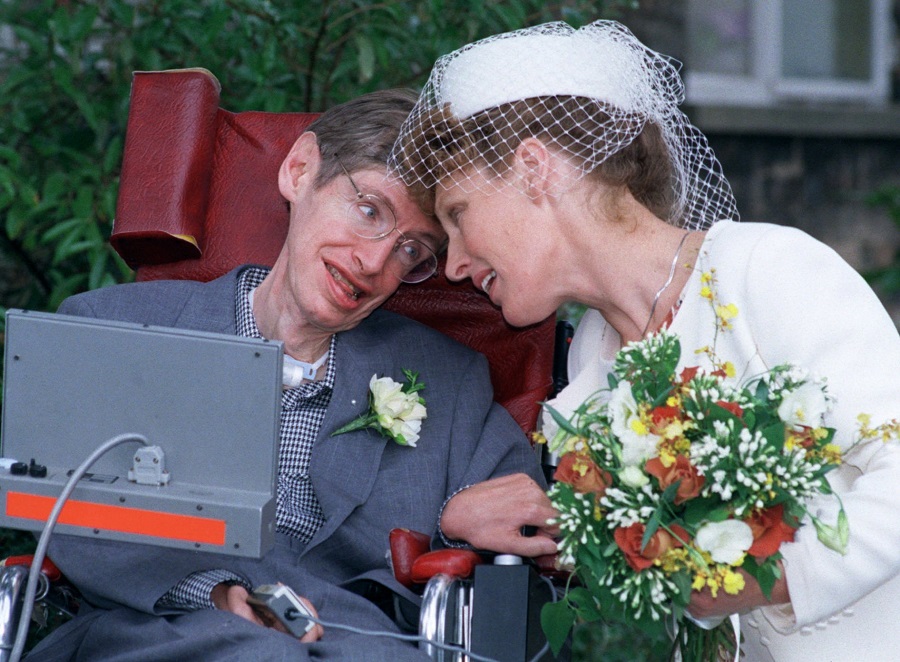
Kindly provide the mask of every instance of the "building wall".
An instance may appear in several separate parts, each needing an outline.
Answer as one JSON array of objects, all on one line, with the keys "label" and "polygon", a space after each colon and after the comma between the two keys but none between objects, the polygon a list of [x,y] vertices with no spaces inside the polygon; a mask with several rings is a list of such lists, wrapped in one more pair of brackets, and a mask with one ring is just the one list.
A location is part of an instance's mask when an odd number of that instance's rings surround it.
[{"label": "building wall", "polygon": [[[893,103],[882,108],[797,103],[765,108],[731,107],[725,108],[685,107],[688,116],[707,135],[733,187],[743,221],[771,222],[798,227],[831,246],[860,272],[890,265],[900,250],[900,228],[892,221],[886,208],[873,206],[866,199],[872,192],[887,186],[900,188],[900,58],[894,48]],[[637,10],[626,12],[620,19],[650,47],[680,59],[687,71],[691,63],[685,60],[684,0],[641,0]],[[900,293],[878,292],[899,328],[900,324]],[[900,32],[900,0],[895,0],[893,12],[895,43]]]}]

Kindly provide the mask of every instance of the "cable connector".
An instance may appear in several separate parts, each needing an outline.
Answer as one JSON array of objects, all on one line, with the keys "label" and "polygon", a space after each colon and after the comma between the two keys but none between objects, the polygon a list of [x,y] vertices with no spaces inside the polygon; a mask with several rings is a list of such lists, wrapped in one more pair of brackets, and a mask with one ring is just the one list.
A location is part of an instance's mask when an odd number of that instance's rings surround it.
[{"label": "cable connector", "polygon": [[128,472],[128,480],[144,485],[154,485],[158,486],[168,484],[170,477],[169,472],[165,470],[165,454],[162,448],[158,446],[146,446],[138,449],[134,456],[132,468]]}]

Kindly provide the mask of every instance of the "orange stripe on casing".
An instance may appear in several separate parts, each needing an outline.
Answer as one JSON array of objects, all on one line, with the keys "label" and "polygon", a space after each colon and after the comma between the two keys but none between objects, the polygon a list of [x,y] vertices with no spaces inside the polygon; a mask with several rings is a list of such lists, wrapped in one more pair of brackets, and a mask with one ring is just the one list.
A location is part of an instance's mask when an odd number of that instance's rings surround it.
[{"label": "orange stripe on casing", "polygon": [[[161,538],[219,545],[225,544],[226,521],[222,520],[175,514],[128,507],[107,505],[75,500],[68,500],[62,510],[57,523],[132,534],[152,536]],[[47,521],[56,498],[9,491],[7,495],[6,516]]]}]

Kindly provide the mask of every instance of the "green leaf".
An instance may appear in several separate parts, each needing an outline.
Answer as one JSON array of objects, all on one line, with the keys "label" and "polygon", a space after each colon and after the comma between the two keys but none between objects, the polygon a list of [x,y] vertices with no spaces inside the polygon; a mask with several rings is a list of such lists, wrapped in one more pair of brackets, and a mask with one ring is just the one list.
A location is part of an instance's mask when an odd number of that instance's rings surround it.
[{"label": "green leaf", "polygon": [[558,655],[575,623],[575,614],[569,607],[565,600],[545,604],[541,611],[541,624],[554,656]]},{"label": "green leaf", "polygon": [[777,561],[781,558],[780,552],[774,555],[769,557],[763,562],[759,564],[753,556],[746,556],[742,565],[743,569],[757,581],[764,595],[767,599],[771,599],[771,593],[774,587],[775,582],[780,578],[782,574],[777,565]]},{"label": "green leaf", "polygon": [[553,407],[545,404],[544,407],[549,413],[560,429],[573,436],[578,436],[579,432],[564,416]]},{"label": "green leaf", "polygon": [[5,222],[5,231],[7,236],[11,239],[16,239],[20,237],[25,225],[27,215],[21,206],[15,205],[7,212]]},{"label": "green leaf", "polygon": [[358,58],[359,76],[360,82],[366,83],[373,78],[375,66],[375,53],[372,41],[367,35],[361,34],[357,34],[355,40],[358,52]]},{"label": "green leaf", "polygon": [[335,436],[341,434],[357,430],[371,426],[377,422],[377,416],[373,414],[364,414],[334,431],[330,436]]},{"label": "green leaf", "polygon": [[579,587],[570,588],[566,593],[565,599],[576,611],[577,617],[585,621],[593,621],[601,618],[602,614],[593,595],[584,587]]}]

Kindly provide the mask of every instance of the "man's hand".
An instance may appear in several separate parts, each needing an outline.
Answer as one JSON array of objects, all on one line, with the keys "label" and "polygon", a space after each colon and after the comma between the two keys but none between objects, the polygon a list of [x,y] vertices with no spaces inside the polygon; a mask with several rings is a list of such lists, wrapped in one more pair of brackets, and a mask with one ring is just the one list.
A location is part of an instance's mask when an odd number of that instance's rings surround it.
[{"label": "man's hand", "polygon": [[736,613],[745,613],[757,607],[769,605],[781,604],[791,602],[782,564],[779,560],[779,567],[781,571],[781,578],[777,580],[771,593],[771,599],[766,598],[756,580],[742,569],[738,569],[745,579],[745,587],[736,595],[728,594],[721,588],[714,599],[709,589],[705,588],[700,591],[692,591],[688,611],[694,618],[701,619],[722,616],[726,616]]},{"label": "man's hand", "polygon": [[[556,517],[557,513],[543,489],[531,477],[520,473],[489,480],[472,486],[456,494],[445,506],[440,523],[444,535],[450,539],[466,541],[476,548],[530,557],[557,553],[557,545],[552,539],[559,531],[557,526],[547,524],[548,519]],[[526,537],[521,534],[522,526],[534,526],[537,531],[534,537]]]},{"label": "man's hand", "polygon": [[[256,610],[247,601],[249,594],[241,585],[218,584],[212,591],[211,597],[216,609],[229,611],[245,619],[265,627],[273,628],[290,635],[287,628],[277,619]],[[324,635],[324,630],[319,624],[315,624],[313,628],[299,640],[303,643],[310,643],[318,640]],[[299,598],[309,609],[317,619],[318,615],[312,604],[306,598]]]}]

